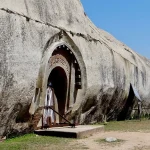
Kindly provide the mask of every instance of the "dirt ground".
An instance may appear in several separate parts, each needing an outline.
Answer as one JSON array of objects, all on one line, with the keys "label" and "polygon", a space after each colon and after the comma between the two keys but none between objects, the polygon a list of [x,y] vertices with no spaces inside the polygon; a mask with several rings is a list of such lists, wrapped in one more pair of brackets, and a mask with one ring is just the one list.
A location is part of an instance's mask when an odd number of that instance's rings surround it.
[{"label": "dirt ground", "polygon": [[[80,146],[81,144],[82,149],[99,150],[150,150],[150,133],[138,132],[131,132],[112,131],[108,132],[100,133],[95,134],[92,136],[88,138],[82,139],[77,140],[77,142]],[[101,139],[104,139],[108,137],[114,137],[120,140],[119,142],[115,142],[111,143],[105,142],[105,141]]]},{"label": "dirt ground", "polygon": [[[2,142],[0,142],[0,150],[150,150],[150,119],[145,119],[141,120],[135,120],[117,121],[113,121],[106,124],[104,124],[104,131],[94,134],[92,136],[82,139],[75,139],[65,138],[46,136],[41,136],[33,134],[27,134],[23,136],[11,138],[6,140]],[[108,137],[114,137],[118,139],[118,141],[116,142],[109,143],[104,140]],[[98,125],[103,125],[101,124],[95,124]]]}]

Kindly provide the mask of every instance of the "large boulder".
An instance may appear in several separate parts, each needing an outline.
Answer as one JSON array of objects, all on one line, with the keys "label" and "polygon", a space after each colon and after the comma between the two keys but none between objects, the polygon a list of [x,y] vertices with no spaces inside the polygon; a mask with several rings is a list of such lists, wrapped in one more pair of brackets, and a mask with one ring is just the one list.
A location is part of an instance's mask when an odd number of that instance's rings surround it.
[{"label": "large boulder", "polygon": [[[96,27],[86,15],[79,0],[27,0],[0,0],[0,85],[0,136],[7,135],[19,132],[28,132],[32,123],[36,126],[42,114],[42,107],[44,103],[45,92],[47,84],[46,82],[55,65],[62,67],[65,71],[69,65],[71,60],[70,57],[73,56],[74,60],[77,61],[77,69],[73,63],[74,73],[69,72],[66,80],[70,82],[69,90],[70,94],[69,100],[71,100],[65,109],[65,113],[69,113],[69,118],[71,119],[75,117],[77,122],[85,124],[107,120],[118,119],[118,118],[122,119],[127,116],[121,116],[121,114],[125,108],[129,109],[130,106],[127,107],[127,101],[129,98],[130,84],[136,88],[141,98],[146,105],[149,106],[150,90],[149,92],[150,84],[149,80],[150,74],[150,61],[136,53],[124,44],[116,39],[108,33]],[[56,58],[65,61],[67,65],[52,62],[52,67],[49,68],[49,61],[55,60]],[[62,49],[65,48],[70,51],[71,55],[61,53],[61,49],[58,53],[54,52],[58,48]],[[79,85],[74,88],[74,81],[77,86],[76,75],[81,77]],[[78,75],[76,69],[81,70]],[[72,77],[70,81],[68,76]],[[75,96],[71,93],[76,93]],[[37,100],[35,102],[35,96]]]}]

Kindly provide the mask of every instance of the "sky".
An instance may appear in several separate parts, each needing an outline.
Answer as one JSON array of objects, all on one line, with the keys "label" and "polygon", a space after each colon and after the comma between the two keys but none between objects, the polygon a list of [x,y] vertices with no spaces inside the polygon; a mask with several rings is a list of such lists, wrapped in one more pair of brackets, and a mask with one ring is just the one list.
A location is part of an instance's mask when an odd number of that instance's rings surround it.
[{"label": "sky", "polygon": [[113,36],[127,45],[135,51],[140,54],[150,59],[150,0],[81,0],[82,3],[86,14],[92,20],[96,26],[112,34]]}]

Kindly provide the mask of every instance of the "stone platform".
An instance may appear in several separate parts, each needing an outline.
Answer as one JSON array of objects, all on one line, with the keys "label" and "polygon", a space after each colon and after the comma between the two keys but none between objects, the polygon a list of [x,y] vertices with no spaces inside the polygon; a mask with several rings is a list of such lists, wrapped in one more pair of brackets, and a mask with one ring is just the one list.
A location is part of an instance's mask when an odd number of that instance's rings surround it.
[{"label": "stone platform", "polygon": [[45,129],[35,130],[34,133],[39,135],[52,136],[62,137],[71,138],[84,138],[90,136],[95,133],[100,132],[104,132],[104,126],[100,125],[102,126],[94,125],[81,125],[77,126],[74,128],[66,126],[68,127],[57,127]]}]

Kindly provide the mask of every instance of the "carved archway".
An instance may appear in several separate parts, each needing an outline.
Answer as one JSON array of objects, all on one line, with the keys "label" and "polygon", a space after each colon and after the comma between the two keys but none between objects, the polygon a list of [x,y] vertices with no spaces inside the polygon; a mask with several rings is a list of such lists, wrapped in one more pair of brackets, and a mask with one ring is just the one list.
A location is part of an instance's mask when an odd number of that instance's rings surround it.
[{"label": "carved archway", "polygon": [[[61,115],[65,115],[68,110],[71,109],[76,101],[76,98],[78,93],[78,89],[80,89],[82,88],[81,71],[78,62],[73,53],[66,45],[62,45],[55,48],[48,62],[49,64],[49,68],[47,82],[51,81],[53,83],[54,87],[56,86],[54,89],[56,93],[55,93],[58,100],[58,103],[59,111]],[[57,85],[59,80],[61,80],[61,83],[66,85],[60,85],[60,87],[58,87],[63,89],[57,89],[58,85]],[[63,95],[64,96],[63,101],[59,96],[59,95]],[[66,93],[62,93],[60,92],[61,90],[65,92]],[[62,88],[65,87],[65,90]],[[63,81],[64,79],[64,83]],[[60,106],[61,105],[63,106]]]},{"label": "carved archway", "polygon": [[71,112],[68,114],[71,114],[71,118],[78,114],[78,116],[77,120],[79,121],[80,111],[82,104],[83,101],[84,103],[84,97],[87,86],[87,79],[85,63],[84,63],[81,52],[72,39],[68,34],[63,31],[61,31],[61,32],[55,35],[48,40],[43,51],[38,77],[37,79],[35,93],[29,112],[34,116],[33,121],[34,126],[40,126],[39,122],[41,117],[43,113],[43,107],[46,94],[47,84],[49,77],[53,71],[56,67],[61,67],[64,71],[66,75],[67,79],[67,92],[66,97],[65,112]]}]

